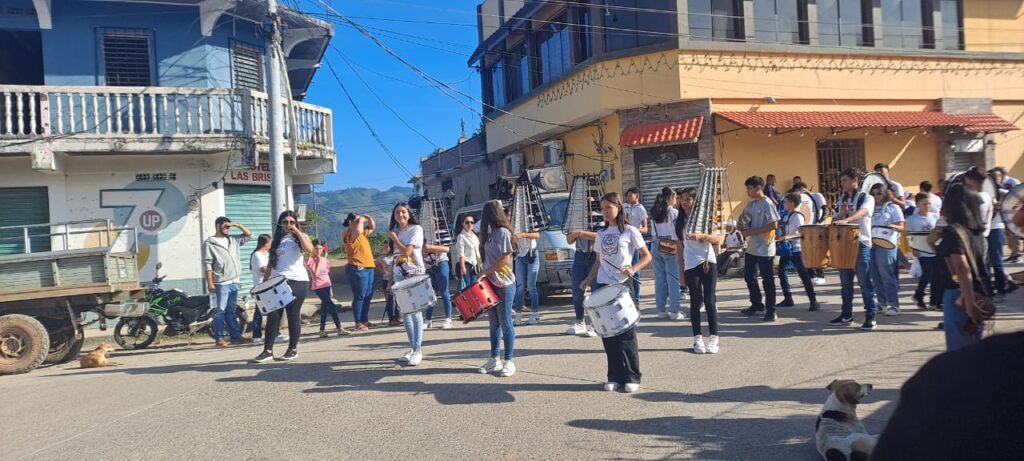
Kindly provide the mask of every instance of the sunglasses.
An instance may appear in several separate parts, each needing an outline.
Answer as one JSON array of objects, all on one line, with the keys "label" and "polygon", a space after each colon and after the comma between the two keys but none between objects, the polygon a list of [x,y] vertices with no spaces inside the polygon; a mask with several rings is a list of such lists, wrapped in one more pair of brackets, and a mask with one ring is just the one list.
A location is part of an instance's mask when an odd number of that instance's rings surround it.
[{"label": "sunglasses", "polygon": [[463,223],[465,224],[474,224],[474,221],[470,220],[468,220]]}]

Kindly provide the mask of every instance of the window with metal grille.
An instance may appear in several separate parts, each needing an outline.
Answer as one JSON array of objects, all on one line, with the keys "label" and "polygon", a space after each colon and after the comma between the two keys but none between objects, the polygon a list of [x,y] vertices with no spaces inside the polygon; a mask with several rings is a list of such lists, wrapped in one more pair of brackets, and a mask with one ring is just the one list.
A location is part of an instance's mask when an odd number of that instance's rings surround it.
[{"label": "window with metal grille", "polygon": [[819,174],[819,184],[818,191],[824,195],[829,204],[836,204],[840,193],[840,185],[839,176],[846,168],[856,168],[861,170],[865,169],[864,139],[846,139],[844,140],[818,140],[817,145],[817,155]]},{"label": "window with metal grille", "polygon": [[248,89],[258,91],[264,91],[264,52],[263,48],[240,42],[232,42],[232,63],[234,83],[234,87],[240,89]]},{"label": "window with metal grille", "polygon": [[152,71],[151,34],[147,31],[117,30],[102,30],[100,34],[103,62],[105,84],[111,86],[149,86],[153,84]]}]

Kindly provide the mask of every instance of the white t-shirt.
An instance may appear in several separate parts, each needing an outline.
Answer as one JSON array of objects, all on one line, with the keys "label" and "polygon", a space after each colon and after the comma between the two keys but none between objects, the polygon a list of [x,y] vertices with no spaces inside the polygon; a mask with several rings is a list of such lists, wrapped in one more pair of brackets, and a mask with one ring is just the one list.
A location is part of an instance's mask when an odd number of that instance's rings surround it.
[{"label": "white t-shirt", "polygon": [[520,238],[522,239],[518,239],[518,245],[519,249],[517,257],[526,257],[531,250],[535,250],[537,246],[538,239]]},{"label": "white t-shirt", "polygon": [[406,258],[398,253],[396,248],[397,261],[405,259],[403,262],[394,264],[394,270],[395,280],[402,279],[410,276],[426,274],[422,250],[424,243],[424,235],[422,227],[418,225],[410,225],[404,229],[400,229],[396,231],[399,240],[404,246],[414,246],[413,256],[411,259]]},{"label": "white t-shirt", "polygon": [[991,222],[990,229],[1005,229],[1005,224],[1002,217],[1002,213],[999,211],[994,211]]},{"label": "white t-shirt", "polygon": [[863,245],[871,247],[871,232],[872,218],[875,206],[875,202],[873,197],[867,194],[863,194],[863,200],[859,208],[856,207],[859,193],[855,193],[852,197],[847,197],[845,194],[840,196],[840,201],[834,216],[837,220],[843,204],[847,205],[851,211],[848,216],[852,215],[861,209],[867,210],[867,215],[862,219],[855,221],[850,221],[849,224],[858,224],[860,233],[859,242]]},{"label": "white t-shirt", "polygon": [[626,203],[623,206],[623,210],[626,214],[626,220],[628,224],[638,229],[642,228],[642,222],[646,219],[648,219],[648,214],[646,209],[643,204],[639,203],[633,205]]},{"label": "white t-shirt", "polygon": [[988,237],[992,228],[994,200],[992,196],[987,192],[981,191],[979,195],[981,199],[981,203],[979,209],[984,226],[983,236]]},{"label": "white t-shirt", "polygon": [[257,286],[263,282],[263,275],[260,270],[262,268],[267,266],[269,258],[269,253],[265,254],[255,250],[251,255],[249,264],[253,279],[253,287]]},{"label": "white t-shirt", "polygon": [[[805,224],[804,216],[800,213],[794,212],[789,214],[783,220],[785,227],[783,231],[785,236],[799,235],[799,228]],[[798,238],[787,240],[791,244],[792,253],[801,252],[801,240]]]},{"label": "white t-shirt", "polygon": [[871,222],[872,226],[889,226],[893,224],[898,224],[904,222],[903,210],[896,204],[892,202],[886,202],[885,204],[875,207]]},{"label": "white t-shirt", "polygon": [[890,185],[890,189],[893,193],[894,196],[902,200],[905,196],[904,188],[901,183],[891,179],[891,178],[887,178]]},{"label": "white t-shirt", "polygon": [[725,245],[727,249],[737,249],[743,245],[743,239],[742,234],[739,230],[735,230],[728,233],[725,238]]},{"label": "white t-shirt", "polygon": [[271,277],[282,276],[289,280],[296,281],[309,281],[309,276],[304,264],[303,250],[293,235],[286,235],[280,242],[277,252],[277,264],[271,271]]},{"label": "white t-shirt", "polygon": [[931,212],[935,214],[939,214],[942,204],[942,198],[937,195],[933,193],[929,193],[930,200],[931,206]]},{"label": "white t-shirt", "polygon": [[668,219],[663,223],[653,222],[652,229],[653,227],[652,236],[660,240],[669,240],[676,241],[678,239],[675,233],[675,226],[679,213],[678,209],[671,207],[668,210]]},{"label": "white t-shirt", "polygon": [[624,230],[620,232],[618,226],[612,225],[598,232],[596,244],[599,249],[598,255],[600,267],[597,274],[596,281],[601,284],[616,284],[624,282],[629,278],[620,272],[621,268],[631,266],[633,254],[646,244],[638,229],[631,225],[626,225]]},{"label": "white t-shirt", "polygon": [[[926,216],[922,216],[917,212],[906,218],[906,228],[908,232],[930,232],[936,227],[938,216],[934,213],[930,213]],[[918,254],[919,257],[932,257],[935,255],[929,252],[919,251]]]},{"label": "white t-shirt", "polygon": [[[811,195],[813,199],[817,204],[823,218],[825,216],[825,212],[827,208],[827,202],[825,196],[819,192],[812,192]],[[817,224],[816,222],[812,224]]]}]

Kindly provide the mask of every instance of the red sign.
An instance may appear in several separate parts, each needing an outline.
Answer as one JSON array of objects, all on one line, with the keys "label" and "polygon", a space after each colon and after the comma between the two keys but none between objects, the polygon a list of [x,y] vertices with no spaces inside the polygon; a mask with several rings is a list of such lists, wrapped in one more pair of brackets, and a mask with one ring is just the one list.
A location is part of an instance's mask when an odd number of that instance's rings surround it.
[{"label": "red sign", "polygon": [[253,168],[230,171],[228,177],[224,179],[226,183],[233,184],[270,185],[271,181],[271,175],[269,163],[262,163]]}]

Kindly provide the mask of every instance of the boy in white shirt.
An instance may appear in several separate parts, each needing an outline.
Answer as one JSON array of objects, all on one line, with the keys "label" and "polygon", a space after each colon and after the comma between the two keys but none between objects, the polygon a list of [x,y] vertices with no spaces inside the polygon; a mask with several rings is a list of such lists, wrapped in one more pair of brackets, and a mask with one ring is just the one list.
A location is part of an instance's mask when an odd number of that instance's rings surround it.
[{"label": "boy in white shirt", "polygon": [[725,224],[726,233],[723,251],[717,256],[717,265],[720,276],[724,276],[729,268],[739,259],[743,257],[745,244],[745,240],[741,232],[736,228],[735,221],[729,219]]},{"label": "boy in white shirt", "polygon": [[[914,256],[918,261],[922,271],[913,298],[917,306],[922,309],[928,309],[924,302],[925,287],[929,287],[929,305],[937,307],[933,277],[935,258],[933,253],[916,250],[912,250]],[[906,225],[908,232],[930,232],[935,228],[938,217],[931,209],[931,199],[928,193],[917,193],[915,197],[916,212],[907,218]]]},{"label": "boy in white shirt", "polygon": [[794,307],[791,288],[788,279],[788,272],[791,267],[795,267],[800,279],[804,286],[809,302],[809,311],[816,311],[821,308],[817,301],[811,276],[805,267],[802,258],[799,229],[804,223],[804,217],[802,213],[795,211],[802,201],[801,193],[791,192],[784,196],[783,204],[788,214],[783,220],[782,230],[783,234],[776,240],[781,243],[788,243],[791,249],[789,254],[781,254],[778,269],[778,275],[784,299],[777,307]]}]

